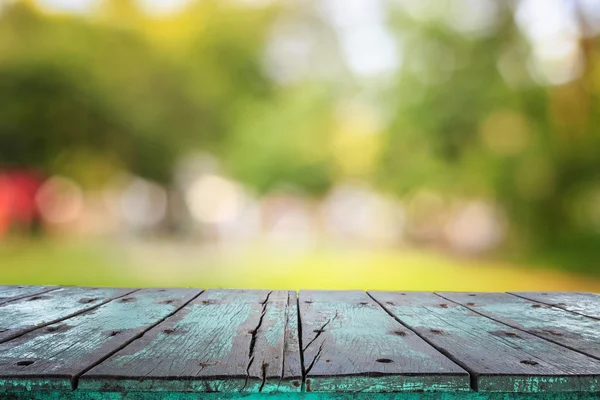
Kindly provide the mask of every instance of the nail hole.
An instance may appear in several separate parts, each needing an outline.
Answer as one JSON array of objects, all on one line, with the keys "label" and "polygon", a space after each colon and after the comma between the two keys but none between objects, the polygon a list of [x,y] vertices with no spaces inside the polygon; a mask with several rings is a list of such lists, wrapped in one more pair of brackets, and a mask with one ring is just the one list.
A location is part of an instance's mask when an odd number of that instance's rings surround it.
[{"label": "nail hole", "polygon": [[406,335],[406,331],[398,330],[399,331],[394,331],[394,335],[395,334],[399,336],[404,336]]},{"label": "nail hole", "polygon": [[390,363],[394,362],[390,359],[385,358],[382,358],[375,360],[380,363]]},{"label": "nail hole", "polygon": [[172,334],[176,332],[175,329],[166,329],[162,331],[164,332],[162,333],[168,334]]},{"label": "nail hole", "polygon": [[28,301],[33,301],[40,300],[44,298],[44,296],[35,296],[30,298],[29,297]]},{"label": "nail hole", "polygon": [[79,303],[84,304],[88,304],[96,301],[100,299],[96,298],[84,298],[79,300]]},{"label": "nail hole", "polygon": [[305,303],[309,304],[314,303],[312,301],[308,300],[306,300]]},{"label": "nail hole", "polygon": [[24,360],[22,361],[18,361],[16,364],[16,365],[21,366],[28,366],[34,363],[34,361],[28,360]]},{"label": "nail hole", "polygon": [[331,361],[328,359],[326,359],[325,362],[328,363]]},{"label": "nail hole", "polygon": [[121,302],[125,302],[124,303],[128,302],[132,302],[136,301],[136,298],[132,297],[125,297],[127,298],[123,298],[119,301]]},{"label": "nail hole", "polygon": [[401,293],[399,294],[405,296],[407,294],[405,293]]},{"label": "nail hole", "polygon": [[46,332],[55,332],[59,330],[60,328],[60,326],[51,326],[46,328]]},{"label": "nail hole", "polygon": [[511,337],[519,337],[517,333],[513,332],[504,332],[505,335]]},{"label": "nail hole", "polygon": [[536,308],[540,308],[543,306],[539,304],[534,304],[530,307]]},{"label": "nail hole", "polygon": [[170,299],[171,300],[167,300],[159,301],[158,304],[170,304],[174,303],[174,300]]},{"label": "nail hole", "polygon": [[437,334],[441,334],[445,332],[443,330],[435,329],[430,329],[430,332]]},{"label": "nail hole", "polygon": [[448,304],[440,304],[438,305],[442,308],[448,308]]},{"label": "nail hole", "polygon": [[111,331],[109,334],[109,336],[113,337],[118,335],[123,331],[116,330],[115,331]]},{"label": "nail hole", "polygon": [[471,302],[466,304],[468,305],[466,306],[475,306],[476,304]]},{"label": "nail hole", "polygon": [[548,333],[555,336],[561,336],[563,335],[559,332],[554,330],[544,330],[544,332]]},{"label": "nail hole", "polygon": [[522,364],[534,366],[539,365],[539,363],[531,360],[522,360],[520,363]]},{"label": "nail hole", "polygon": [[470,294],[467,295],[473,297],[474,297],[477,295],[472,293]]},{"label": "nail hole", "polygon": [[361,302],[358,304],[363,305],[368,305],[368,303],[366,302]]},{"label": "nail hole", "polygon": [[394,303],[389,301],[385,303],[389,305],[394,305]]}]

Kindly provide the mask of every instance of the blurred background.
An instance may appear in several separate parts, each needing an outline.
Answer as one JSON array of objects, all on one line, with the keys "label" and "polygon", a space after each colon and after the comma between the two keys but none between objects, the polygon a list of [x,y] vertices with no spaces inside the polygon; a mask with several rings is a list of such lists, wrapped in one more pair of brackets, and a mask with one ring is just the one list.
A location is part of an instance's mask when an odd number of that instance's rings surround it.
[{"label": "blurred background", "polygon": [[0,281],[4,283],[154,286],[432,290],[600,290],[600,2],[587,0],[0,0]]}]

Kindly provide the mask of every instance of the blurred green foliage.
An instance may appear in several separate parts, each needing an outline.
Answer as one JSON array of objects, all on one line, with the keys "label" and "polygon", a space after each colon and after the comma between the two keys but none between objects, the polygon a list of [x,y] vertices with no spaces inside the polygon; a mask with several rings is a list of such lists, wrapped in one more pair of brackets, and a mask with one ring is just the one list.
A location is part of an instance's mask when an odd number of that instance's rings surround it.
[{"label": "blurred green foliage", "polygon": [[[583,73],[575,80],[551,86],[532,83],[517,87],[509,85],[501,73],[502,57],[511,52],[511,72],[526,75],[531,49],[516,25],[510,3],[499,6],[493,34],[466,35],[437,22],[418,22],[395,9],[389,9],[389,26],[403,44],[403,65],[391,79],[391,89],[383,91],[378,102],[391,105],[391,121],[378,136],[379,144],[370,146],[362,142],[336,147],[336,133],[343,124],[336,115],[340,101],[365,89],[362,80],[335,85],[318,77],[280,86],[264,70],[264,56],[271,27],[282,11],[280,4],[254,8],[216,1],[194,2],[181,13],[163,19],[145,15],[132,0],[106,0],[93,15],[84,17],[44,14],[28,0],[5,5],[0,15],[0,162],[3,167],[33,167],[49,174],[57,173],[71,176],[87,187],[99,186],[118,171],[125,170],[168,185],[172,181],[174,165],[181,156],[193,151],[207,151],[218,156],[227,172],[263,194],[282,185],[292,185],[311,195],[322,196],[339,179],[362,179],[382,190],[402,197],[423,186],[448,196],[483,198],[501,205],[508,215],[512,232],[503,250],[573,260],[572,267],[597,272],[596,260],[600,254],[600,155],[598,39],[582,37]],[[354,169],[339,167],[363,156],[368,159]]]}]

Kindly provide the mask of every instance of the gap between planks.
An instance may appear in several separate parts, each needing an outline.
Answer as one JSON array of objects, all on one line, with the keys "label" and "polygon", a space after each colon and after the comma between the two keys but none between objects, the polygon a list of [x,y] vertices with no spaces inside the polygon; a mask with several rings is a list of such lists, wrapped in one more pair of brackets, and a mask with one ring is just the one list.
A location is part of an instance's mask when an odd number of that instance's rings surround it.
[{"label": "gap between planks", "polygon": [[[118,352],[124,349],[135,341],[140,339],[150,330],[174,315],[202,294],[205,290],[200,289],[199,293],[192,297],[170,313],[166,315],[152,324],[147,326],[142,332],[114,349],[108,353],[103,357],[90,365],[77,374],[75,374],[71,380],[72,389],[76,390],[78,386],[80,377],[91,369],[100,364]],[[140,288],[135,291],[141,290]]]},{"label": "gap between planks", "polygon": [[[600,360],[600,357],[590,354],[559,341],[553,340],[551,338],[541,335],[534,330],[528,330],[515,325],[511,325],[501,320],[485,314],[479,311],[474,307],[467,306],[444,296],[436,292],[431,292],[435,295],[445,300],[467,309],[479,315],[499,323],[512,329],[518,330],[527,334],[530,334],[544,340],[558,345],[581,354],[585,356]],[[504,294],[511,295],[524,300],[533,304],[543,304],[564,312],[574,314],[591,319],[595,319],[595,318],[567,310],[563,308],[556,307],[552,304],[536,301],[523,297],[507,292],[503,292]]]},{"label": "gap between planks", "polygon": [[[0,338],[0,343],[4,343],[17,338],[34,331],[48,326],[57,323],[64,321],[71,318],[88,312],[96,309],[114,300],[128,296],[134,293],[139,291],[141,289],[134,289],[129,292],[117,296],[111,297],[93,306],[87,307],[66,316],[62,317],[39,324],[23,330],[16,334],[7,336],[1,340]],[[42,293],[37,293],[29,296],[24,297],[16,300],[22,300],[28,298],[37,296]],[[69,287],[59,287],[55,289],[47,291],[50,292],[60,289],[67,288]],[[11,301],[0,304],[1,305],[13,302]]]},{"label": "gap between planks", "polygon": [[462,368],[469,374],[470,382],[470,386],[473,391],[478,391],[477,378],[471,369],[467,365],[456,358],[449,353],[444,349],[437,346],[424,336],[419,333],[413,329],[397,317],[376,299],[366,290],[366,294],[374,301],[392,318],[401,324],[407,329],[415,334],[439,352],[449,359]]}]

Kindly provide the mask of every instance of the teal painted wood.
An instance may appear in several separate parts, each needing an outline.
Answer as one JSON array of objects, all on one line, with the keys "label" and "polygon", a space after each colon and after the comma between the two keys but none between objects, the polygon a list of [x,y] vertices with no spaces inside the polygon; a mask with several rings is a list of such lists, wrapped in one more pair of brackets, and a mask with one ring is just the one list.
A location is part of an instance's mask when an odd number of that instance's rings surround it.
[{"label": "teal painted wood", "polygon": [[371,296],[400,321],[461,365],[471,373],[474,388],[479,391],[514,392],[596,392],[600,390],[600,365],[599,361],[524,332],[518,331],[472,311],[462,306],[447,301],[432,293],[413,293],[370,292]]},{"label": "teal painted wood", "polygon": [[527,299],[550,305],[593,318],[600,319],[600,295],[592,293],[553,292],[508,292],[511,294]]},{"label": "teal painted wood", "polygon": [[46,286],[0,286],[0,304],[39,294],[42,294],[54,290],[58,289],[58,287]]},{"label": "teal painted wood", "polygon": [[146,330],[171,314],[200,293],[198,289],[144,289],[125,297],[112,301],[97,308],[78,315],[30,332],[0,345],[0,390],[48,390],[57,389],[70,390],[76,385],[78,376],[140,336]]},{"label": "teal painted wood", "polygon": [[131,293],[134,289],[94,288],[68,287],[24,298],[17,301],[0,304],[0,343],[35,329],[61,320],[98,306],[118,297]]},{"label": "teal painted wood", "polygon": [[223,393],[219,392],[207,393],[173,392],[91,392],[81,391],[65,392],[50,391],[40,392],[20,392],[7,394],[3,399],[12,400],[233,400],[237,399],[254,400],[588,400],[599,399],[596,393],[560,393],[528,394],[518,393],[442,392],[423,392],[415,393],[408,392],[386,393],[308,393],[304,392],[290,393]]},{"label": "teal painted wood", "polygon": [[450,390],[454,391],[469,390],[469,377],[465,371],[395,320],[362,291],[300,291],[299,304],[306,390],[311,392],[393,392],[397,391]]},{"label": "teal painted wood", "polygon": [[442,297],[465,306],[474,311],[517,329],[525,331],[553,342],[596,358],[600,360],[600,320],[594,319],[557,308],[504,293],[477,293],[474,297],[472,293],[443,292],[438,294]]},{"label": "teal painted wood", "polygon": [[284,362],[290,369],[293,358],[284,359],[285,354],[283,343],[286,319],[285,307],[288,301],[288,291],[220,290],[208,290],[173,316],[149,331],[142,337],[83,375],[79,386],[80,390],[99,391],[97,390],[179,392],[266,392],[300,390],[300,382],[282,382]]}]

